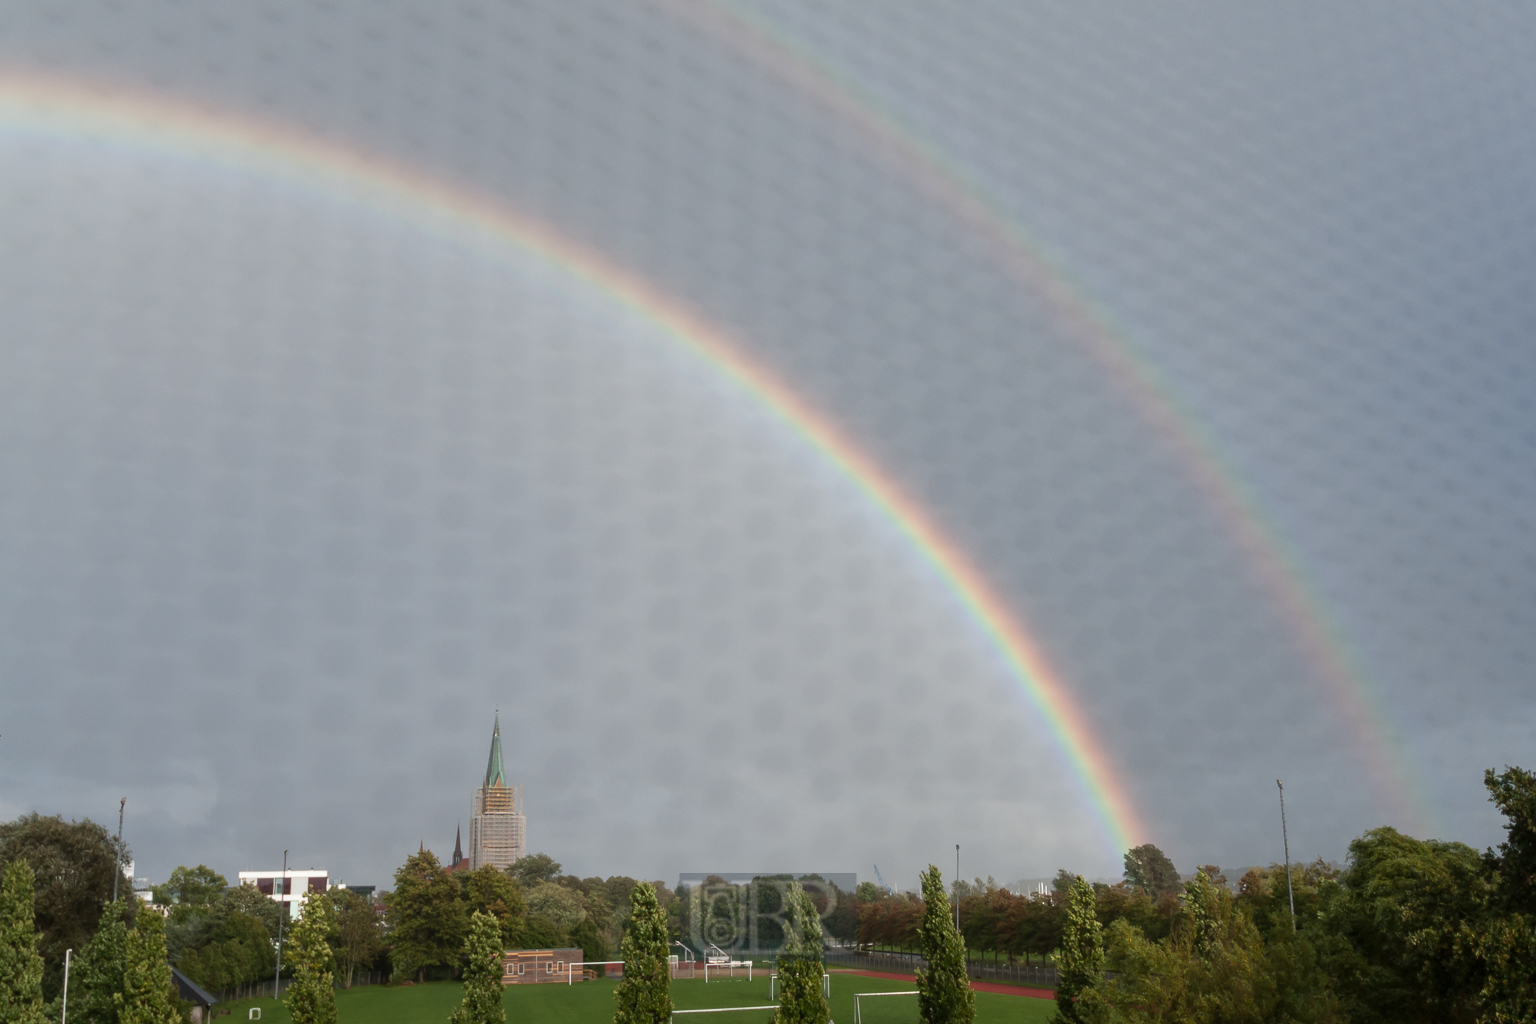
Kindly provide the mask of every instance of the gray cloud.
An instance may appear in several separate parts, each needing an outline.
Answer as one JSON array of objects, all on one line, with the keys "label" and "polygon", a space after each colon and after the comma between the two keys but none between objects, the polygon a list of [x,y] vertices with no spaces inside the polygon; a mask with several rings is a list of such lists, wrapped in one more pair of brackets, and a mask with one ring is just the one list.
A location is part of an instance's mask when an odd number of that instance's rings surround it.
[{"label": "gray cloud", "polygon": [[[890,524],[797,437],[650,326],[525,257],[502,258],[268,180],[78,138],[43,138],[0,130],[0,474],[0,808],[107,817],[123,793],[142,872],[205,861],[230,874],[293,854],[355,881],[381,882],[419,840],[445,851],[483,762],[491,710],[501,707],[512,774],[526,785],[532,844],[584,874],[796,868],[912,875],[962,843],[968,874],[1114,873],[1118,861],[1053,741],[964,610]],[[60,17],[15,5],[0,36],[0,66],[118,82],[285,122],[434,173],[542,218],[716,321],[838,423],[928,507],[1039,637],[1119,766],[1142,816],[1179,865],[1273,860],[1273,778],[1285,776],[1296,850],[1329,857],[1390,814],[1318,671],[1183,467],[1051,310],[901,168],[829,112],[675,14],[632,5],[490,9],[358,5],[201,13],[143,3]],[[1479,790],[1481,767],[1531,760],[1531,358],[1528,14],[1465,18],[1448,8],[1226,13],[906,6],[878,17],[773,3],[761,12],[961,168],[1052,252],[1222,451],[1356,657],[1442,834],[1487,844],[1498,827]]]}]

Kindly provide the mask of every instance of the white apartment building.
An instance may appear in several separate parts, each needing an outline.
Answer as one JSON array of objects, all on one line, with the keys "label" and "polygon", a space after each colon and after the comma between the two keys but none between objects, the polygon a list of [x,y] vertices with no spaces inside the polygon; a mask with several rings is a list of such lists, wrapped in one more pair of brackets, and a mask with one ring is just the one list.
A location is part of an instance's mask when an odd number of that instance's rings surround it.
[{"label": "white apartment building", "polygon": [[326,892],[330,887],[328,870],[316,868],[293,868],[288,870],[258,871],[242,871],[238,872],[239,884],[252,884],[263,894],[283,904],[291,920],[296,917],[303,898],[310,892]]}]

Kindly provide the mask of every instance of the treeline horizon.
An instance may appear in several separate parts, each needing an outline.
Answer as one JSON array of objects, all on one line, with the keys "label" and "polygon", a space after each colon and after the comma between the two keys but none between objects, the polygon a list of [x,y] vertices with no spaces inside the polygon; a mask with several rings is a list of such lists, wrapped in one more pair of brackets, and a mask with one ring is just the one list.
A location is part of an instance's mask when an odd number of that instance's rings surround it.
[{"label": "treeline horizon", "polygon": [[[1484,774],[1490,799],[1506,817],[1506,842],[1482,852],[1456,841],[1414,839],[1390,827],[1370,829],[1351,842],[1344,866],[1322,861],[1248,869],[1234,881],[1216,865],[1201,865],[1190,881],[1151,843],[1126,851],[1121,881],[1092,884],[1062,869],[1047,892],[1014,893],[988,879],[952,885],[965,949],[996,962],[1050,960],[1063,975],[1064,1020],[1123,1022],[1147,1020],[1453,1021],[1500,1023],[1536,1019],[1536,776],[1521,768]],[[627,876],[576,878],[545,853],[529,854],[507,869],[449,870],[425,849],[407,857],[378,904],[347,888],[309,895],[328,900],[337,926],[328,938],[344,988],[359,970],[381,972],[395,981],[459,977],[473,914],[494,918],[503,948],[579,947],[587,961],[611,959],[629,927],[629,899],[641,881]],[[0,825],[0,868],[24,861],[31,879],[44,994],[58,998],[64,949],[74,949],[85,978],[93,961],[109,955],[103,935],[120,944],[145,908],[132,892],[111,893],[126,852],[101,825],[32,813]],[[712,875],[692,887],[651,881],[670,941],[698,954],[711,942],[734,948],[744,936],[769,949],[778,940],[779,888],[794,877],[817,882],[810,892],[826,938],[872,948],[918,949],[925,903],[914,894],[885,892],[866,880],[849,894],[819,876],[762,876],[743,884]],[[153,895],[164,907],[166,959],[207,989],[228,991],[273,977],[283,910],[273,899],[200,865],[178,867]]]}]

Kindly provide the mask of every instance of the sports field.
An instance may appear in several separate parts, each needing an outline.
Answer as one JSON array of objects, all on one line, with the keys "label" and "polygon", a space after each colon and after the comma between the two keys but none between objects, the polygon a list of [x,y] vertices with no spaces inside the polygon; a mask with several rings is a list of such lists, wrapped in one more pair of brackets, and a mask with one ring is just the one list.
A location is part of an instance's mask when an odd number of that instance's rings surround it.
[{"label": "sports field", "polygon": [[[337,993],[339,1024],[444,1024],[462,997],[462,986],[454,981],[407,987],[365,987]],[[508,1024],[607,1024],[612,1020],[614,980],[598,980],[575,984],[515,986],[505,990]],[[677,1010],[770,1004],[769,981],[765,971],[747,979],[677,980],[671,988]],[[1045,1024],[1055,1009],[1051,1000],[978,992],[978,1024]],[[854,1024],[854,993],[909,990],[913,983],[833,973],[831,1007],[834,1022]],[[898,996],[861,1000],[863,1024],[904,1024],[917,1021],[916,997]],[[249,1006],[262,1007],[262,1024],[289,1024],[289,1016],[284,1007],[269,998],[218,1007],[234,1011],[228,1021],[246,1021]],[[678,1018],[679,1024],[763,1024],[772,1014],[766,1011],[689,1015]]]}]

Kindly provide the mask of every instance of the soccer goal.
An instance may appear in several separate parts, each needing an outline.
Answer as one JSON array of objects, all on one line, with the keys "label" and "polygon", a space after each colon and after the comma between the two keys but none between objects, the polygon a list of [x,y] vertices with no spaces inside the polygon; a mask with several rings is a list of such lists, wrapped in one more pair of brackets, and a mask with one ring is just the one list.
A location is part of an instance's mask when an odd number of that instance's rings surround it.
[{"label": "soccer goal", "polygon": [[568,986],[573,983],[573,973],[576,969],[583,968],[587,966],[600,966],[617,965],[622,966],[625,961],[602,961],[598,962],[570,962],[567,964],[568,982]]},{"label": "soccer goal", "polygon": [[693,1014],[718,1013],[726,1013],[748,1011],[778,1010],[777,1004],[763,1006],[752,1006],[681,1010],[673,1010],[671,1021],[675,1022],[677,1016]]},{"label": "soccer goal", "polygon": [[[830,1000],[830,975],[825,970],[822,975],[823,987],[823,993],[826,998]],[[777,998],[776,991],[776,986],[779,975],[773,972],[770,976],[770,998]]]},{"label": "soccer goal", "polygon": [[856,993],[854,997],[855,1009],[854,1024],[862,1024],[860,999],[870,997],[903,996],[911,996],[920,994],[916,989],[909,991],[871,992]]}]

